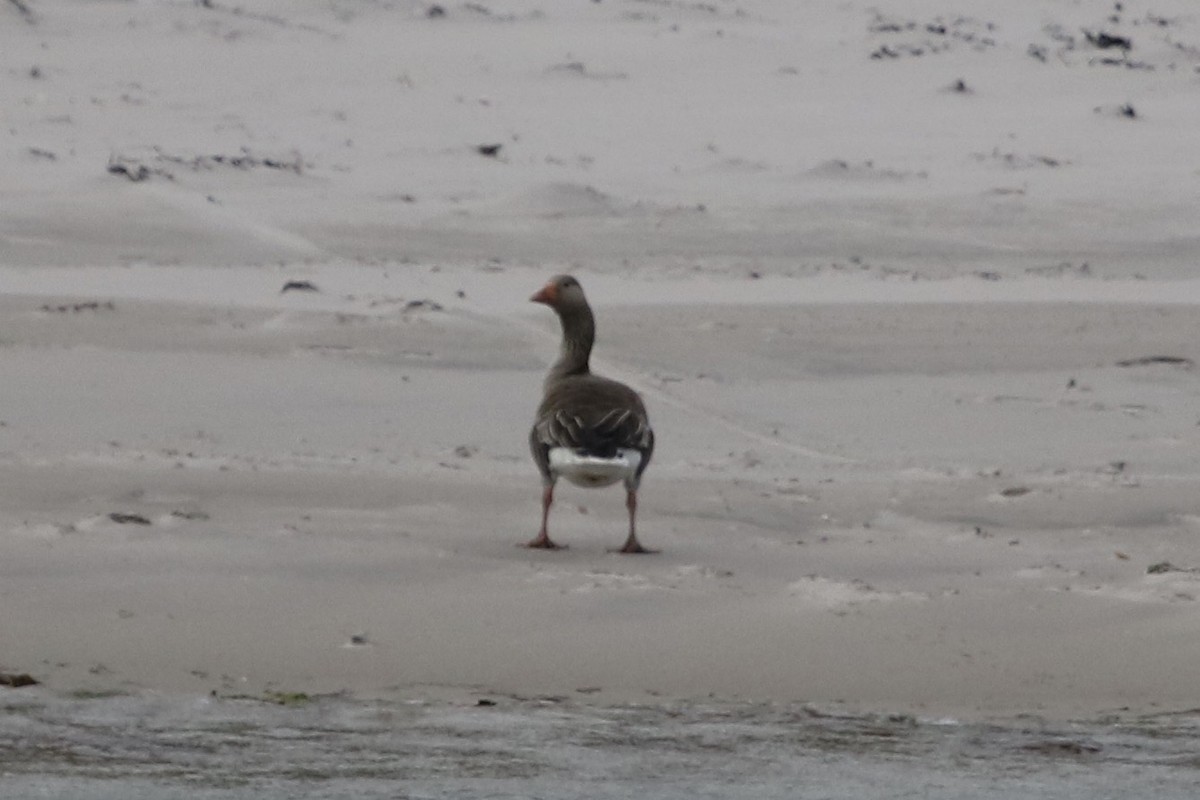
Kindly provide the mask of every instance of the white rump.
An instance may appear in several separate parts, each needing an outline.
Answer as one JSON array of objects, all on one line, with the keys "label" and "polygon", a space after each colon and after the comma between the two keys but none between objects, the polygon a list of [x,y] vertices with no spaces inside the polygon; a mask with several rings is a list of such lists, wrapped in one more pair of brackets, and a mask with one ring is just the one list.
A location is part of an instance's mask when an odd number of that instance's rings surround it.
[{"label": "white rump", "polygon": [[562,477],[576,485],[588,488],[598,488],[608,486],[620,481],[632,478],[636,473],[641,461],[641,453],[632,449],[620,449],[614,458],[604,458],[587,455],[581,455],[569,448],[558,447],[549,450],[549,463],[552,473]]}]

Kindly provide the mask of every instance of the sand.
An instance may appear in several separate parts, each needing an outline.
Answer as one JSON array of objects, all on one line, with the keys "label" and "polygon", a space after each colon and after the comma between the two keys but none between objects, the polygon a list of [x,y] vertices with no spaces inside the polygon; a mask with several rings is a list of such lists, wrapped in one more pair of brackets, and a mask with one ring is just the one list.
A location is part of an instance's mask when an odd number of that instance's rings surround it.
[{"label": "sand", "polygon": [[[378,698],[568,696],[595,705],[704,699],[791,703],[960,717],[1086,717],[1193,709],[1200,648],[1199,280],[1197,235],[1200,19],[1188,3],[959,3],[660,2],[446,4],[438,15],[426,3],[46,3],[0,5],[0,103],[4,109],[0,187],[0,669],[33,674],[48,692],[263,696],[268,691]],[[641,536],[658,556],[613,555],[625,532],[622,493],[561,487],[550,529],[569,549],[545,554],[518,547],[537,530],[539,489],[525,436],[558,335],[552,315],[526,300],[554,272],[577,274],[599,315],[595,368],[643,391],[660,442],[641,494]],[[1097,47],[1084,32],[1129,37],[1133,48]]]}]

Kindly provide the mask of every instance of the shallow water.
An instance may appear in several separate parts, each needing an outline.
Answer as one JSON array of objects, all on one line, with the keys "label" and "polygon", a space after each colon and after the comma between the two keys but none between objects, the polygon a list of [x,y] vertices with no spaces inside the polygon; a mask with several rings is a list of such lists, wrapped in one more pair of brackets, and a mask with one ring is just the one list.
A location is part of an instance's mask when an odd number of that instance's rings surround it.
[{"label": "shallow water", "polygon": [[558,700],[496,699],[496,705],[288,698],[295,705],[212,697],[144,696],[68,699],[34,689],[0,694],[0,797],[138,798],[614,798],[618,797],[893,798],[1195,798],[1200,787],[1199,715],[1179,715],[1101,723],[1051,725],[1031,718],[1001,725],[918,719],[904,715],[854,715],[823,712],[806,706],[695,704],[599,707]]}]

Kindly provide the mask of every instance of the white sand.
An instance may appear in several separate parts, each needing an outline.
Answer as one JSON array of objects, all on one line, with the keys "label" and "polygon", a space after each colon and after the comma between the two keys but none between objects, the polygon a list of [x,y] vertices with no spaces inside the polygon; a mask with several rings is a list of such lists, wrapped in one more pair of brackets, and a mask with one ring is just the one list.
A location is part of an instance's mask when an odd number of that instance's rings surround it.
[{"label": "white sand", "polygon": [[[0,516],[0,669],[33,673],[53,690],[290,691],[417,695],[458,688],[596,698],[733,697],[970,715],[1076,715],[1195,706],[1200,568],[1200,381],[1189,363],[1118,364],[1151,355],[1200,360],[1200,154],[1200,15],[1189,1],[1129,2],[1114,23],[1111,2],[718,2],[492,2],[447,5],[441,18],[414,2],[37,2],[0,4]],[[643,390],[660,442],[642,491],[641,536],[660,556],[613,556],[625,532],[621,492],[562,488],[550,528],[570,549],[548,554],[517,547],[536,531],[539,489],[524,437],[558,335],[551,314],[526,299],[553,272],[579,274],[600,317],[596,367]],[[1083,30],[1131,37],[1132,50],[1103,49],[1087,44]],[[319,292],[280,291],[287,281],[310,281]]]}]

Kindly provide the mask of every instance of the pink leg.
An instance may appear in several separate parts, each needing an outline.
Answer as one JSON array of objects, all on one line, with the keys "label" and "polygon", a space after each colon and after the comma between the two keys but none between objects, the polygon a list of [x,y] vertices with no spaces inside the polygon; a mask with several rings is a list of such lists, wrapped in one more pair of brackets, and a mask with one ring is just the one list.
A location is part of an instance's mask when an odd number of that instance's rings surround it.
[{"label": "pink leg", "polygon": [[542,516],[541,527],[538,536],[525,545],[530,548],[555,550],[564,548],[551,540],[548,533],[548,518],[553,499],[553,485],[546,485],[543,491],[542,504]]},{"label": "pink leg", "polygon": [[618,552],[625,554],[646,554],[659,552],[658,551],[645,548],[639,543],[636,536],[635,521],[637,506],[636,489],[628,489],[626,505],[629,513],[629,531],[628,536],[623,546]]}]

